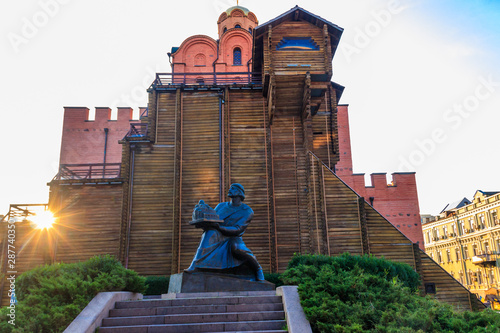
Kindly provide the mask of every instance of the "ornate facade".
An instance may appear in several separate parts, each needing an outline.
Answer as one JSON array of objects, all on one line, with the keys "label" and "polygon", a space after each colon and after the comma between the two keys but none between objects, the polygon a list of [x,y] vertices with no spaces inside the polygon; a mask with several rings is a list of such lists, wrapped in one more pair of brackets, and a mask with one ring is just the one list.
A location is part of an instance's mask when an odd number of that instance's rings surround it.
[{"label": "ornate facade", "polygon": [[472,203],[463,205],[443,211],[441,215],[434,221],[428,222],[423,225],[423,229],[425,245],[425,251],[451,275],[471,291],[484,298],[486,294],[493,294],[498,295],[500,287],[500,269],[497,264],[500,252],[500,192],[490,192],[476,191]]}]

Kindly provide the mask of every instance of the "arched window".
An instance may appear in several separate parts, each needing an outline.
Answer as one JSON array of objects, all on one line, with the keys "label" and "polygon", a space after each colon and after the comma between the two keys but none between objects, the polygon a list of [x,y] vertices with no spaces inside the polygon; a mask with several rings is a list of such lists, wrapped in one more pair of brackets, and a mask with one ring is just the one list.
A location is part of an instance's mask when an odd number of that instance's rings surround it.
[{"label": "arched window", "polygon": [[226,28],[228,27],[224,27],[223,29],[223,33],[226,33],[228,29]]},{"label": "arched window", "polygon": [[236,24],[235,27],[236,28],[241,28],[241,25],[240,24]]},{"label": "arched window", "polygon": [[249,32],[251,35],[253,31],[252,27],[249,27]]},{"label": "arched window", "polygon": [[233,52],[233,65],[240,65],[242,64],[242,60],[241,49],[239,48],[235,48]]}]

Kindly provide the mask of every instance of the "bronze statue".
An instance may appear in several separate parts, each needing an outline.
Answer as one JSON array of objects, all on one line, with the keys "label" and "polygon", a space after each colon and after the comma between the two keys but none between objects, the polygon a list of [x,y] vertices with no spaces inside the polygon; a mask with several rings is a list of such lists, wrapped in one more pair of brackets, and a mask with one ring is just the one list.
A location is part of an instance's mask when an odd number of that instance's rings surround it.
[{"label": "bronze statue", "polygon": [[263,281],[264,277],[262,269],[256,258],[243,242],[242,237],[254,214],[253,210],[247,205],[242,202],[245,198],[245,191],[242,185],[236,183],[231,185],[227,195],[230,197],[230,202],[225,202],[219,203],[215,209],[215,215],[212,209],[201,200],[199,204],[194,208],[192,224],[204,230],[199,246],[191,265],[186,271],[188,272],[199,271],[212,271],[216,270],[220,271],[239,267],[246,264],[251,268],[255,275],[255,280],[259,281]]}]

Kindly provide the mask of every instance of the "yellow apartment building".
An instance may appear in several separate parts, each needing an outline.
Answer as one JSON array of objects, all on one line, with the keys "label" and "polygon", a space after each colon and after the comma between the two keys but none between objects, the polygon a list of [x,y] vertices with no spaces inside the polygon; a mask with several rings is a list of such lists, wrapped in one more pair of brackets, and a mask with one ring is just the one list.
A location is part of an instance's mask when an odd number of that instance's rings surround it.
[{"label": "yellow apartment building", "polygon": [[448,205],[434,220],[428,218],[422,219],[423,223],[422,227],[426,253],[430,256],[455,278],[484,301],[486,295],[493,295],[500,296],[500,272],[497,260],[500,256],[500,192],[486,192],[478,190],[475,194],[472,202],[465,198],[453,204]]}]

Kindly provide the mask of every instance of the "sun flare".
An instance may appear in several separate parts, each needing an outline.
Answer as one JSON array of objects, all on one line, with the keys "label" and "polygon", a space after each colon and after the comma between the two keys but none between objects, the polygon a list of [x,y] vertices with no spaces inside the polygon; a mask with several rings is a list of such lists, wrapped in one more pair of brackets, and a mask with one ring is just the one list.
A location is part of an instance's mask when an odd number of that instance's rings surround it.
[{"label": "sun flare", "polygon": [[51,211],[44,211],[39,213],[38,213],[32,217],[32,220],[35,225],[36,230],[37,229],[50,229],[53,225],[55,221],[55,218]]}]

